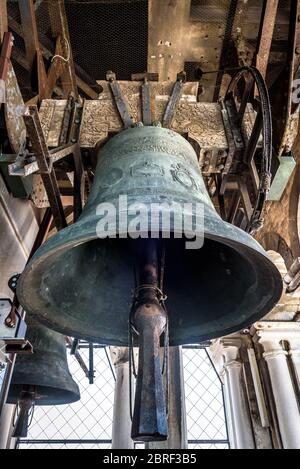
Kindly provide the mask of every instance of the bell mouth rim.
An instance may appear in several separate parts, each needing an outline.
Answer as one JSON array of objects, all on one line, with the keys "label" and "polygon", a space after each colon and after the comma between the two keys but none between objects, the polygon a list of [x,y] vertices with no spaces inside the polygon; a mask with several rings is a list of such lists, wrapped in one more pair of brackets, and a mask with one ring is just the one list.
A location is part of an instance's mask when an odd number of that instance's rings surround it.
[{"label": "bell mouth rim", "polygon": [[[26,384],[37,386],[41,393],[42,393],[42,397],[38,398],[34,401],[34,405],[39,406],[51,406],[72,404],[80,401],[81,397],[80,392],[73,391],[55,387],[56,386],[44,385],[42,386],[29,383],[28,376],[22,381],[26,381]],[[7,404],[15,404],[18,402],[24,383],[11,383],[11,387],[7,399]],[[65,397],[58,399],[60,395]],[[56,392],[54,393],[54,389]]]},{"label": "bell mouth rim", "polygon": [[[60,333],[96,343],[100,343],[105,345],[128,346],[123,337],[119,342],[116,338],[112,340],[100,339],[98,335],[84,334],[84,330],[72,329],[72,325],[67,327],[63,326],[61,321],[57,319],[56,315],[40,315],[42,308],[37,306],[41,300],[38,294],[38,287],[33,293],[25,295],[30,285],[30,279],[32,270],[38,267],[54,254],[59,255],[64,251],[69,251],[74,247],[97,239],[93,222],[89,219],[81,222],[80,230],[76,229],[76,225],[71,225],[60,232],[55,236],[46,241],[33,257],[21,276],[17,288],[17,295],[22,306],[36,318],[39,322]],[[248,327],[255,322],[259,320],[273,308],[280,299],[283,287],[281,275],[274,264],[258,242],[248,234],[234,226],[215,218],[213,222],[214,232],[205,228],[205,238],[222,244],[226,244],[245,259],[253,259],[254,255],[264,267],[264,274],[272,274],[273,281],[269,281],[270,289],[269,298],[258,304],[259,309],[258,313],[242,321],[243,317],[233,327],[225,328],[226,324],[222,325],[210,339],[226,335]],[[184,342],[175,337],[169,343],[175,346],[200,342],[199,335],[191,336],[191,340]],[[214,234],[219,224],[223,226],[223,236]],[[103,326],[103,337],[108,337],[108,333]],[[66,231],[71,238],[66,243]],[[208,339],[204,336],[201,341]],[[107,240],[98,240],[102,243]],[[81,236],[83,231],[85,235]]]}]

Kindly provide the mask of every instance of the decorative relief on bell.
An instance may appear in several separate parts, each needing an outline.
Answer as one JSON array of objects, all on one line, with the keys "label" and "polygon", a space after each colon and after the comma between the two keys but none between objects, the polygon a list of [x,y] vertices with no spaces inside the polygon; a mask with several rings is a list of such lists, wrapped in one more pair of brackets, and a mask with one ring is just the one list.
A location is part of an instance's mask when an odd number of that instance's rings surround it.
[{"label": "decorative relief on bell", "polygon": [[163,168],[159,165],[151,162],[145,161],[146,162],[139,163],[135,165],[130,168],[130,175],[133,177],[141,177],[139,176],[148,177],[155,177],[164,176],[165,172]]},{"label": "decorative relief on bell", "polygon": [[178,182],[183,186],[188,189],[190,189],[197,190],[198,188],[196,183],[190,172],[186,168],[179,164],[175,165],[172,165],[171,173],[174,181]]}]

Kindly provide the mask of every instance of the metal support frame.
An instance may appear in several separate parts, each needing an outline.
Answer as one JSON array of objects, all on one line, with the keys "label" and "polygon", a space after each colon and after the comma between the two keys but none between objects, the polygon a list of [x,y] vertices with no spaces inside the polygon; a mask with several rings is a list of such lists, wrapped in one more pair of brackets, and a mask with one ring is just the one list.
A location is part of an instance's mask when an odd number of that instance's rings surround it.
[{"label": "metal support frame", "polygon": [[28,112],[24,117],[24,119],[28,135],[31,141],[33,151],[34,151],[44,185],[47,193],[53,216],[57,229],[61,229],[67,226],[66,220],[58,187],[55,172],[51,164],[50,155],[47,147],[36,107],[31,107]]}]

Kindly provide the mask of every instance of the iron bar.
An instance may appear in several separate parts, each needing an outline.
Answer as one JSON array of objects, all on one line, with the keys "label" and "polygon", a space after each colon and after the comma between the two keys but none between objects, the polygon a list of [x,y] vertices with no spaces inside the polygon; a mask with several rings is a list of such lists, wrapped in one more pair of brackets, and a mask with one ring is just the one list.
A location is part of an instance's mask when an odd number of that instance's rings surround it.
[{"label": "iron bar", "polygon": [[[47,444],[56,445],[93,445],[108,444],[106,445],[112,444],[112,440],[106,439],[97,439],[93,440],[89,439],[72,439],[66,440],[60,439],[50,440],[44,439],[46,440],[40,439],[42,440],[36,439],[20,439],[18,444],[25,445],[49,445]],[[194,445],[210,445],[208,444],[217,445],[229,445],[229,441],[220,439],[216,440],[205,439],[207,440],[190,439],[187,444]]]},{"label": "iron bar", "polygon": [[171,97],[170,98],[167,106],[165,112],[163,119],[163,126],[169,128],[170,128],[172,121],[174,117],[180,101],[182,95],[183,85],[183,81],[181,80],[177,80],[174,86]]},{"label": "iron bar", "polygon": [[150,86],[148,82],[145,82],[142,86],[142,103],[143,123],[144,125],[148,126],[152,124],[151,99],[151,90]]},{"label": "iron bar", "polygon": [[66,220],[57,182],[55,172],[50,162],[50,157],[44,136],[36,107],[30,107],[28,113],[24,117],[25,124],[27,129],[28,135],[31,141],[32,147],[35,154],[41,175],[48,197],[56,227],[59,230],[67,226]]},{"label": "iron bar", "polygon": [[111,78],[110,77],[109,83],[115,102],[118,111],[122,121],[125,129],[130,128],[134,123],[132,118],[129,112],[128,107],[124,99],[123,94],[121,88],[119,84],[115,79]]},{"label": "iron bar", "polygon": [[40,439],[34,440],[26,440],[20,439],[18,444],[24,444],[29,445],[33,444],[38,445],[50,444],[57,445],[61,444],[62,445],[76,445],[80,444],[85,445],[109,444],[111,444],[113,440],[105,439],[94,439],[96,440],[88,439],[82,440],[78,439],[62,440],[57,439],[53,440],[38,440]]},{"label": "iron bar", "polygon": [[89,380],[89,384],[94,384],[94,354],[93,343],[89,343]]}]

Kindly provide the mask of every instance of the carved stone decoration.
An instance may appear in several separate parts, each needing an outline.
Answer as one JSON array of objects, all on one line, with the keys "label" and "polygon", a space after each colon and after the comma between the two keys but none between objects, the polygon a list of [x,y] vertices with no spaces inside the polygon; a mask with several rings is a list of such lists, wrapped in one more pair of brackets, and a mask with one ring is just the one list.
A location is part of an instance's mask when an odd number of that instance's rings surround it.
[{"label": "carved stone decoration", "polygon": [[10,64],[6,82],[6,103],[4,107],[5,109],[5,117],[7,130],[10,143],[14,152],[18,153],[20,149],[24,144],[26,140],[26,128],[24,123],[23,116],[27,108],[24,103],[18,84],[16,76],[13,68],[11,64]]}]

